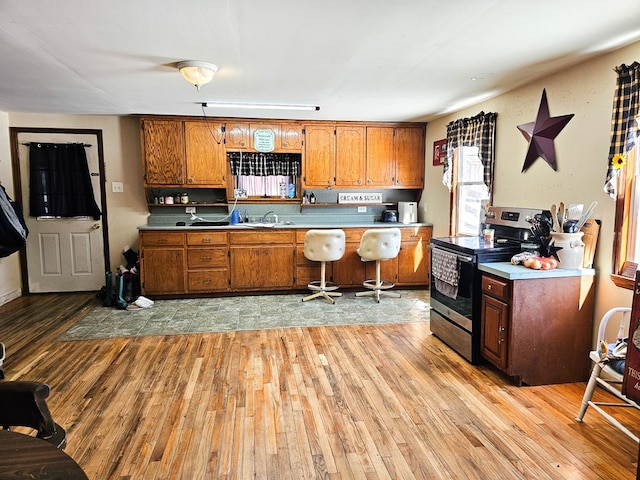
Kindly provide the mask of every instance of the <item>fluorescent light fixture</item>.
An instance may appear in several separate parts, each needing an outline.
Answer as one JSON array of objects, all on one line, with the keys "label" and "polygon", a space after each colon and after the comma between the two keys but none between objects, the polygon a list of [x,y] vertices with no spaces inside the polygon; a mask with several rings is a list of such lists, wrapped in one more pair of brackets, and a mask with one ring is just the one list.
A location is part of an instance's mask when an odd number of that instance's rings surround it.
[{"label": "fluorescent light fixture", "polygon": [[299,110],[316,111],[320,110],[320,106],[310,105],[288,104],[260,104],[238,103],[210,102],[204,102],[201,107],[218,108],[228,108],[251,109],[261,109],[284,110]]}]

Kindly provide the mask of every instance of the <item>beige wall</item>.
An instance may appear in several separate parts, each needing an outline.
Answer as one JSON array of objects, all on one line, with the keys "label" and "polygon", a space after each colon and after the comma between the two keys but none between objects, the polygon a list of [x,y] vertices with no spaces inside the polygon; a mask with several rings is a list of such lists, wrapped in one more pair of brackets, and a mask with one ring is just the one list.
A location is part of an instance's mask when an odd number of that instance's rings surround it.
[{"label": "beige wall", "polygon": [[[16,253],[4,258],[0,258],[0,305],[1,305],[22,295],[19,257]],[[9,137],[9,119],[6,113],[0,112],[0,182],[4,187],[11,198],[15,199],[13,183]]]},{"label": "beige wall", "polygon": [[[640,42],[602,56],[498,97],[429,123],[427,133],[426,187],[422,199],[421,209],[426,211],[424,218],[434,224],[434,236],[447,236],[449,221],[449,202],[448,191],[441,181],[443,167],[432,167],[432,142],[446,137],[446,125],[451,121],[476,115],[481,111],[497,113],[494,205],[531,207],[548,209],[552,203],[582,203],[588,205],[594,200],[599,203],[594,215],[602,221],[595,266],[597,271],[596,306],[596,320],[610,307],[631,304],[631,292],[617,287],[610,280],[615,203],[603,191],[608,151],[612,102],[616,79],[613,67],[640,60]],[[516,126],[535,120],[544,88],[546,89],[550,116],[576,114],[554,141],[558,168],[557,173],[540,157],[526,172],[521,173],[528,144]]]}]

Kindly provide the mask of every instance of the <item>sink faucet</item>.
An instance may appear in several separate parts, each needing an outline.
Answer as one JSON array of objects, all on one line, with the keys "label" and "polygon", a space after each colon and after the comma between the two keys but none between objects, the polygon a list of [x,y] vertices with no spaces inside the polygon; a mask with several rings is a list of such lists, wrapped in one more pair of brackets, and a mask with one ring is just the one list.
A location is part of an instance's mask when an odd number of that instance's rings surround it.
[{"label": "sink faucet", "polygon": [[269,211],[263,215],[260,221],[260,223],[266,223],[267,219],[267,218],[269,215],[274,213],[273,211]]}]

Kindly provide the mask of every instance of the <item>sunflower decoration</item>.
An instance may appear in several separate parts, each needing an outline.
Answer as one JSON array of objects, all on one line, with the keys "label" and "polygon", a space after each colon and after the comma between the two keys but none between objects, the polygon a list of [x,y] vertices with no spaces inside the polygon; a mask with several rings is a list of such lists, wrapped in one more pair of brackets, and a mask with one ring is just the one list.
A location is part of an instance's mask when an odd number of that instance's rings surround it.
[{"label": "sunflower decoration", "polygon": [[619,170],[623,168],[626,164],[627,163],[626,158],[623,154],[617,154],[613,157],[612,161],[612,165],[614,169]]}]

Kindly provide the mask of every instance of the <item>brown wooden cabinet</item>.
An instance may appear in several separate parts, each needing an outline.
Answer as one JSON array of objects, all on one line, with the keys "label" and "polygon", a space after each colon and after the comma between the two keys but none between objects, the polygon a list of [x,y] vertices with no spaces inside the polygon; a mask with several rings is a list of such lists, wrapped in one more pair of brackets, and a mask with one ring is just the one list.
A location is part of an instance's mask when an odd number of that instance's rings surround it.
[{"label": "brown wooden cabinet", "polygon": [[280,142],[282,151],[287,152],[301,152],[304,144],[303,139],[303,129],[302,125],[298,124],[285,123],[280,125]]},{"label": "brown wooden cabinet", "polygon": [[187,288],[190,293],[205,292],[223,292],[228,291],[230,282],[229,267],[228,233],[224,231],[205,231],[201,232],[186,232],[187,254]]},{"label": "brown wooden cabinet", "polygon": [[304,186],[308,188],[325,188],[335,185],[335,126],[331,124],[320,124],[318,125],[305,125],[305,142],[304,175],[303,180]]},{"label": "brown wooden cabinet", "polygon": [[398,284],[407,285],[424,285],[429,283],[430,263],[429,247],[432,229],[431,227],[406,227],[401,228],[402,240],[400,251],[398,255]]},{"label": "brown wooden cabinet", "polygon": [[395,177],[394,186],[401,188],[423,188],[424,182],[425,156],[425,129],[418,127],[395,127],[395,134],[394,148],[395,158]]},{"label": "brown wooden cabinet", "polygon": [[224,136],[223,127],[220,122],[206,120],[204,121],[188,121],[184,122],[186,153],[185,157],[186,183],[189,187],[203,186],[213,188],[226,188],[226,181],[227,167],[225,147],[223,142]]},{"label": "brown wooden cabinet", "polygon": [[235,123],[231,122],[227,122],[225,126],[225,145],[227,150],[249,149],[250,135],[249,123],[241,122]]},{"label": "brown wooden cabinet", "polygon": [[367,141],[366,168],[366,185],[369,187],[378,187],[393,186],[395,179],[394,129],[393,127],[367,127],[366,136]]},{"label": "brown wooden cabinet", "polygon": [[295,253],[295,233],[290,230],[274,231],[230,231],[229,236],[231,290],[254,290],[292,289],[294,285]]},{"label": "brown wooden cabinet", "polygon": [[365,187],[365,154],[366,148],[365,127],[356,125],[350,125],[346,126],[336,126],[336,136],[335,175],[335,187],[349,187],[360,188]]},{"label": "brown wooden cabinet", "polygon": [[591,347],[592,321],[594,302],[594,275],[556,277],[546,277],[542,275],[538,278],[509,280],[485,273],[482,277],[481,351],[484,358],[514,379],[517,384],[537,385],[585,381],[589,375],[590,361],[588,356]]},{"label": "brown wooden cabinet", "polygon": [[186,292],[185,277],[186,266],[185,261],[185,236],[184,232],[168,231],[142,231],[139,239],[140,247],[141,287],[144,295],[155,295],[182,294]]},{"label": "brown wooden cabinet", "polygon": [[142,120],[141,125],[142,133],[141,137],[143,165],[143,178],[145,187],[151,188],[155,187],[180,186],[185,183],[184,163],[185,147],[183,123],[172,120]]},{"label": "brown wooden cabinet", "polygon": [[[228,229],[188,230],[183,231],[171,230],[148,230],[140,232],[141,269],[142,293],[150,295],[177,295],[203,293],[259,291],[304,289],[310,282],[320,280],[320,263],[307,260],[303,255],[306,229]],[[399,257],[381,263],[381,272],[383,279],[395,282],[399,286],[428,286],[428,258],[427,251],[431,235],[431,227],[401,227],[402,241]],[[364,280],[375,278],[375,262],[362,262],[356,251],[365,228],[345,228],[346,246],[343,259],[327,264],[326,278],[343,287],[360,287]]]},{"label": "brown wooden cabinet", "polygon": [[424,184],[425,136],[425,130],[420,127],[367,127],[366,184],[372,187],[422,188]]}]

